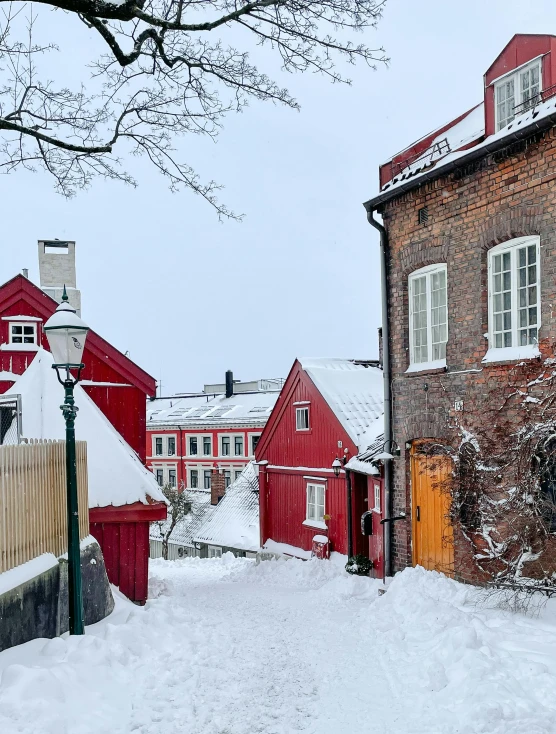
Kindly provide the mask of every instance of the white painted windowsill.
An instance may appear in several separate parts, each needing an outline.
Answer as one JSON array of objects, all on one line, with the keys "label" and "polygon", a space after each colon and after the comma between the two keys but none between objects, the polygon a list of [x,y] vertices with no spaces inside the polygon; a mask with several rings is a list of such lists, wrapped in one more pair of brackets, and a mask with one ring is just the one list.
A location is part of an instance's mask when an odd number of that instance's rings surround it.
[{"label": "white painted windowsill", "polygon": [[502,362],[514,362],[522,360],[533,359],[540,357],[540,352],[537,345],[527,345],[523,346],[498,348],[489,348],[482,360],[483,364]]},{"label": "white painted windowsill", "polygon": [[406,374],[411,373],[427,371],[438,369],[446,369],[446,359],[442,359],[440,360],[436,360],[424,363],[414,363],[410,365],[406,371]]},{"label": "white painted windowsill", "polygon": [[0,351],[7,351],[30,352],[35,352],[39,350],[39,346],[36,344],[24,344],[2,343],[0,346]]},{"label": "white painted windowsill", "polygon": [[323,530],[327,530],[328,528],[325,522],[321,521],[313,520],[306,520],[301,523],[305,526],[309,527]]}]

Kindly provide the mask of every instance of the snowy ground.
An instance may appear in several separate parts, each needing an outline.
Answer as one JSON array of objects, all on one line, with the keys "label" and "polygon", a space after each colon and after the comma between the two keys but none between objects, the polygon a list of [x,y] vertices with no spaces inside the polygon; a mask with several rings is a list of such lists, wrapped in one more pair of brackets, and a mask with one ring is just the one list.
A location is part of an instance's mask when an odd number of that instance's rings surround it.
[{"label": "snowy ground", "polygon": [[477,606],[477,592],[435,574],[412,568],[397,576],[383,596],[378,597],[379,582],[348,576],[335,562],[272,561],[257,566],[251,561],[228,558],[210,560],[156,561],[151,566],[153,600],[139,609],[120,598],[112,617],[87,629],[86,637],[36,641],[0,653],[0,733],[38,734],[286,734],[302,732],[313,734],[471,734],[543,734],[556,732],[556,604],[550,603],[537,619]]}]

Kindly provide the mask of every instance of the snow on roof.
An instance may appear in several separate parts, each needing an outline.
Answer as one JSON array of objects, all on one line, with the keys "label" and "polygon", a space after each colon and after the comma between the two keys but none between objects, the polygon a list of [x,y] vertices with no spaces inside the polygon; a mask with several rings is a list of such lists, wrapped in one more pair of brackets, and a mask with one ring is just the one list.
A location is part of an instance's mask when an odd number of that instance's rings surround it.
[{"label": "snow on roof", "polygon": [[[120,506],[137,502],[148,504],[149,499],[166,502],[152,473],[145,468],[134,451],[125,441],[78,383],[75,388],[75,401],[78,411],[75,423],[76,438],[87,442],[89,502],[90,507]],[[60,407],[64,400],[64,390],[52,368],[53,358],[49,352],[39,349],[31,364],[5,394],[22,394],[22,434],[25,438],[42,439],[65,439],[65,424]]]},{"label": "snow on roof", "polygon": [[[206,518],[210,516],[217,506],[211,505],[211,492],[206,490],[186,489],[186,492],[191,502],[191,510],[185,518],[177,523],[168,542],[172,544],[193,547],[194,543],[194,537]],[[171,517],[165,521],[151,523],[150,530],[150,539],[155,540],[162,540],[162,535],[166,530],[171,520]]]},{"label": "snow on roof", "polygon": [[356,456],[350,459],[345,466],[345,468],[356,472],[368,475],[379,475],[379,471],[373,462],[384,454],[384,434],[382,433],[375,438],[375,439],[366,449],[362,451]]},{"label": "snow on roof", "polygon": [[350,437],[361,451],[365,448],[383,431],[384,402],[383,391],[383,372],[378,367],[343,359],[300,359],[301,366],[311,379]]},{"label": "snow on roof", "polygon": [[172,398],[163,398],[147,401],[147,428],[158,427],[165,425],[180,425],[197,426],[218,424],[223,425],[246,424],[253,423],[264,426],[279,396],[279,391],[274,391],[238,394],[228,398],[223,395],[217,395],[212,397],[204,395],[187,396]]},{"label": "snow on roof", "polygon": [[[524,113],[519,115],[505,127],[473,146],[465,149],[458,148],[445,149],[442,154],[429,161],[421,158],[413,164],[409,166],[382,187],[381,194],[409,186],[409,182],[416,182],[434,168],[440,173],[445,166],[476,151],[487,149],[495,143],[520,130],[524,136],[533,132],[540,121],[552,115],[556,115],[556,98],[552,96]],[[459,128],[471,116],[480,108],[476,107],[466,119],[451,129]],[[461,130],[471,129],[464,125]],[[447,135],[441,133],[440,138]],[[451,133],[450,129],[446,134]]]},{"label": "snow on roof", "polygon": [[259,513],[258,476],[254,464],[250,462],[235,481],[229,487],[212,514],[207,517],[194,538],[194,541],[253,552],[260,550],[259,525]]}]

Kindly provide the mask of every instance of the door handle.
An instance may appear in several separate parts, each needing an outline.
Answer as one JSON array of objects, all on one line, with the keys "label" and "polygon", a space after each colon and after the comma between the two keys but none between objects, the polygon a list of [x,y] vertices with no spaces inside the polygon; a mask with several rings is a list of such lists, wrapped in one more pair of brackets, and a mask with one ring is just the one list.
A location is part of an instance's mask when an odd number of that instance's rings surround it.
[{"label": "door handle", "polygon": [[420,521],[420,506],[417,506],[416,509],[416,520],[419,521]]}]

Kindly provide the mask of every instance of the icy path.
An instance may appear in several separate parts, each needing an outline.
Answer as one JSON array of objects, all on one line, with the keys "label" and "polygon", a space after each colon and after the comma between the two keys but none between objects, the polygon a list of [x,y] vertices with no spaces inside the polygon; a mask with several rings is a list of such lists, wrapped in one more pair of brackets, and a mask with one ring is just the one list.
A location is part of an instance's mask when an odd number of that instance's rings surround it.
[{"label": "icy path", "polygon": [[477,607],[475,590],[415,568],[397,576],[385,596],[378,597],[378,582],[348,576],[335,563],[294,561],[260,564],[226,557],[222,560],[155,562],[151,567],[153,598],[142,610],[119,598],[116,612],[107,620],[88,629],[85,638],[38,640],[0,654],[0,734],[293,734],[299,732],[310,734],[556,734],[556,604],[548,607],[538,620]]}]

